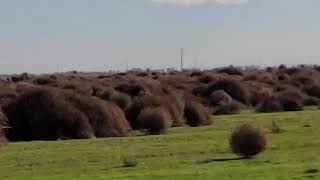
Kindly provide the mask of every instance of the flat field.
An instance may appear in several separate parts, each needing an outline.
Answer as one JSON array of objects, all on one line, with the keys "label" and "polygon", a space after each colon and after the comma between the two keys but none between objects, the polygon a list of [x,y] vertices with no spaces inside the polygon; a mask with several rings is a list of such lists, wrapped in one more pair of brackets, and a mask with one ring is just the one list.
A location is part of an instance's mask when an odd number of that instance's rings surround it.
[{"label": "flat field", "polygon": [[[171,129],[166,135],[154,136],[141,136],[137,135],[124,138],[115,138],[46,142],[36,142],[10,143],[0,150],[0,180],[7,180],[83,180],[92,179],[97,180],[134,179],[157,180],[167,179],[232,180],[273,180],[306,179],[320,179],[320,111],[316,110],[308,110],[310,111],[282,113],[260,114],[249,112],[245,112],[239,115],[229,116],[214,116],[215,123],[211,126],[195,128],[187,127]],[[260,126],[267,132],[268,144],[267,150],[255,158],[250,160],[239,159],[230,151],[228,140],[232,129],[238,125],[247,122],[251,122]],[[273,121],[282,130],[278,133],[273,131]]]}]

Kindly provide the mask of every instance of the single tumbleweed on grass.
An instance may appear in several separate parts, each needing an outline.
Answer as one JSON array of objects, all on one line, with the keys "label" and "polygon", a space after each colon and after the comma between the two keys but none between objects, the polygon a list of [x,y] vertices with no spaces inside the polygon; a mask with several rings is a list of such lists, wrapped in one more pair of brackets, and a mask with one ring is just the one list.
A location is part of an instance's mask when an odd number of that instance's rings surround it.
[{"label": "single tumbleweed on grass", "polygon": [[250,124],[243,124],[235,129],[232,133],[230,140],[230,144],[232,151],[236,154],[245,158],[251,158],[264,151],[267,143],[266,138],[264,132],[260,129]]}]

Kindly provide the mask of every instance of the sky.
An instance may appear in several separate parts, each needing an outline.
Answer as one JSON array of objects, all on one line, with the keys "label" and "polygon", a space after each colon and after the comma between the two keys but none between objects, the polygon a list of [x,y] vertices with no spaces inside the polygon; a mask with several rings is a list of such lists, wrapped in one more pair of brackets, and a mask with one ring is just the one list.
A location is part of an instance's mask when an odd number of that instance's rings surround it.
[{"label": "sky", "polygon": [[241,66],[248,66],[252,65],[265,66],[284,64],[292,65],[297,64],[320,64],[320,0],[314,0],[26,0],[0,0],[0,74],[21,73],[25,72],[34,73],[50,73],[74,70],[83,71],[98,71],[123,70],[127,68],[146,68],[159,69],[173,67],[178,69],[180,64],[180,48],[184,48],[184,63],[186,68],[197,68],[206,69],[230,65]]}]

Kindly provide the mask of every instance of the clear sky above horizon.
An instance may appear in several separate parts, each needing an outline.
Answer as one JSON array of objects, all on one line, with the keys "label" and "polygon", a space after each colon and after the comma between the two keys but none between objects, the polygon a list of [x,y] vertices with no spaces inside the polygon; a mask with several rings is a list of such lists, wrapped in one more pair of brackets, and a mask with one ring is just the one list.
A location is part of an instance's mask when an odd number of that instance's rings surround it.
[{"label": "clear sky above horizon", "polygon": [[28,72],[33,73],[48,73],[73,70],[92,71],[125,70],[128,63],[129,68],[137,67],[158,69],[172,67],[179,68],[180,48],[183,47],[185,51],[185,67],[212,68],[219,66],[234,65],[246,66],[250,65],[307,64],[320,64],[320,0],[314,0],[152,0],[0,0],[0,74]]}]

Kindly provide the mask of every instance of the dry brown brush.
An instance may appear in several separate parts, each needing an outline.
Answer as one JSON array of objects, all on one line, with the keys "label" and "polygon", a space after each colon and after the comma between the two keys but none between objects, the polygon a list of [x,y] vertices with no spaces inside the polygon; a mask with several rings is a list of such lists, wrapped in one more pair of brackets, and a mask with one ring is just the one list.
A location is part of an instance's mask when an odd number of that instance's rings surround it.
[{"label": "dry brown brush", "polygon": [[97,98],[87,96],[68,92],[65,92],[64,95],[66,101],[73,105],[77,109],[80,111],[87,117],[96,137],[112,137],[127,136],[131,128],[125,117],[123,111],[115,104],[111,102],[101,100]]},{"label": "dry brown brush", "polygon": [[3,114],[2,109],[0,105],[0,148],[7,143],[6,133],[8,129],[8,120],[4,113]]},{"label": "dry brown brush", "polygon": [[210,85],[209,86],[205,92],[204,94],[206,97],[210,96],[211,93],[218,90],[223,90],[227,93],[234,99],[245,104],[247,104],[249,95],[245,85],[242,83],[238,81],[229,79],[222,79],[224,80],[220,80]]},{"label": "dry brown brush", "polygon": [[92,134],[92,129],[85,115],[64,100],[63,96],[60,94],[47,89],[35,89],[23,93],[15,100],[3,108],[9,120],[9,124],[10,128],[8,132],[8,138],[13,141],[46,140],[91,138]]},{"label": "dry brown brush", "polygon": [[232,133],[230,139],[230,145],[233,152],[238,155],[246,158],[250,158],[257,155],[258,154],[265,150],[266,144],[267,143],[266,138],[264,132],[260,129],[250,124],[243,124],[235,129]]},{"label": "dry brown brush", "polygon": [[139,123],[140,125],[141,123],[141,128],[147,130],[148,133],[151,134],[161,134],[166,132],[172,125],[172,121],[171,116],[167,110],[165,108],[161,107],[147,107],[141,111],[137,119]]},{"label": "dry brown brush", "polygon": [[224,103],[217,105],[219,106],[214,107],[214,114],[217,115],[226,115],[239,114],[242,108],[241,105],[242,107],[241,103],[240,103],[236,101],[232,101],[229,103]]},{"label": "dry brown brush", "polygon": [[208,110],[201,104],[195,101],[187,101],[186,104],[184,112],[184,115],[186,120],[186,124],[193,127],[200,126],[210,125],[213,122],[210,114]]}]

